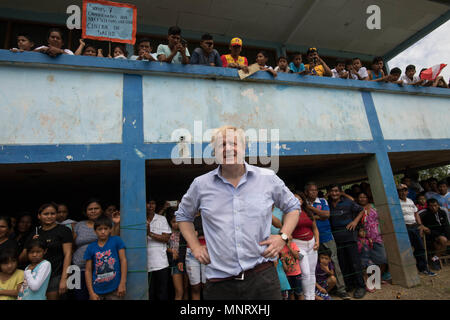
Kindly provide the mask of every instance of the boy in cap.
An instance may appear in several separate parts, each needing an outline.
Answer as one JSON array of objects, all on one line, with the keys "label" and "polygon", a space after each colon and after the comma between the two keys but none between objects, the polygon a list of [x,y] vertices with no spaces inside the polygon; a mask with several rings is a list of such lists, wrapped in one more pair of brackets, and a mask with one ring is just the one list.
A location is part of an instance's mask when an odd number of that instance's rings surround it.
[{"label": "boy in cap", "polygon": [[248,61],[246,57],[240,56],[240,54],[242,50],[242,40],[236,37],[231,40],[230,45],[230,54],[223,55],[221,56],[222,64],[223,68],[224,67],[241,69],[248,73]]},{"label": "boy in cap", "polygon": [[319,57],[318,52],[316,48],[309,48],[306,54],[308,60],[308,64],[305,64],[305,69],[310,72],[308,73],[311,75],[321,76],[325,76],[329,77],[333,75],[332,74],[331,70],[323,60]]}]

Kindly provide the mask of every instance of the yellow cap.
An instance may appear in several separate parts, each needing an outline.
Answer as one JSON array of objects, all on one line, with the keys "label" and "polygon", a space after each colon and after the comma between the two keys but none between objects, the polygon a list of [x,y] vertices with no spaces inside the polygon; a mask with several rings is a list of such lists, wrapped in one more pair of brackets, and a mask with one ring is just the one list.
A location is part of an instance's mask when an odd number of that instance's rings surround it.
[{"label": "yellow cap", "polygon": [[242,46],[242,40],[239,38],[236,37],[232,39],[230,43],[231,46]]}]

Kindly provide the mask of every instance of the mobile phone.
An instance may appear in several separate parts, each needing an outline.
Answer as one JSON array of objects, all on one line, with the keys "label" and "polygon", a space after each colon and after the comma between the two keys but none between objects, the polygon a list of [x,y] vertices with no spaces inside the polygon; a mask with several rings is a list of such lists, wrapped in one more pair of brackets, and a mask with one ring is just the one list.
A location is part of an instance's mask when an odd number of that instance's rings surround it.
[{"label": "mobile phone", "polygon": [[187,41],[183,38],[181,38],[181,43],[185,48],[187,45]]}]

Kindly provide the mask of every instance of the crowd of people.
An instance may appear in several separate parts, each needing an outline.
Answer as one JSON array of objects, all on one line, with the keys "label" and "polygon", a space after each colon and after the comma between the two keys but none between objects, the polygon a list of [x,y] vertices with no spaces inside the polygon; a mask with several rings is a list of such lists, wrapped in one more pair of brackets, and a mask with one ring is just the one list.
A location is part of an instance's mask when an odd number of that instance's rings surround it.
[{"label": "crowd of people", "polygon": [[[37,216],[27,213],[17,216],[0,216],[0,299],[6,300],[19,299],[43,300],[72,299],[79,300],[122,299],[126,292],[127,263],[124,244],[120,237],[120,213],[115,205],[104,205],[99,199],[91,199],[85,204],[83,212],[86,219],[78,222],[70,219],[68,205],[50,203],[42,205],[37,212]],[[353,298],[360,298],[376,289],[366,287],[367,268],[372,265],[380,266],[383,283],[389,283],[391,279],[380,226],[382,222],[375,207],[370,186],[366,181],[353,185],[344,191],[339,184],[332,184],[322,191],[315,182],[309,182],[300,190],[291,189],[301,204],[301,212],[296,226],[285,246],[273,262],[278,273],[282,298],[288,300],[331,300],[333,295],[345,299],[350,299],[349,293],[354,289]],[[150,300],[199,300],[203,298],[202,291],[206,282],[205,265],[196,259],[180,230],[176,218],[178,203],[150,199],[147,204],[147,268]],[[419,272],[427,276],[435,276],[441,265],[439,257],[447,253],[450,237],[449,214],[450,200],[449,185],[450,179],[438,181],[434,178],[417,182],[417,177],[405,175],[397,186],[404,219]],[[78,266],[81,271],[81,288],[67,289],[68,268],[72,265]],[[203,231],[202,214],[199,210],[193,222],[196,236],[203,247],[208,245]],[[283,222],[283,211],[273,206],[271,234],[278,234]],[[425,255],[424,245],[428,247],[428,256]],[[35,217],[39,223],[34,225]]]},{"label": "crowd of people", "polygon": [[[102,49],[83,39],[79,39],[79,46],[74,53],[68,49],[64,48],[63,32],[59,29],[55,28],[50,29],[47,36],[47,43],[36,47],[34,41],[28,34],[22,33],[17,36],[17,47],[11,48],[13,52],[33,51],[43,53],[53,57],[61,54],[90,56],[136,60],[152,62],[161,62],[179,64],[194,64],[238,69],[248,73],[249,59],[240,55],[243,47],[243,40],[237,37],[231,40],[229,46],[229,53],[220,55],[214,47],[213,35],[207,34],[202,35],[198,47],[194,49],[191,55],[187,47],[187,42],[181,36],[181,29],[176,26],[168,28],[167,44],[159,44],[155,53],[150,38],[142,38],[137,41],[135,49],[135,54],[130,56],[123,44],[113,44],[112,53],[105,54]],[[361,59],[357,57],[350,60],[338,59],[332,70],[319,55],[317,48],[311,47],[303,54],[295,51],[290,58],[283,56],[279,56],[275,67],[267,65],[269,57],[266,51],[259,50],[254,60],[261,70],[269,72],[274,78],[279,73],[291,73],[295,74],[379,82],[388,82],[400,85],[412,85],[419,86],[449,88],[449,86],[442,76],[436,77],[433,81],[421,79],[420,74],[427,69],[421,69],[418,75],[415,65],[408,65],[402,76],[402,70],[396,67],[392,68],[387,75],[384,70],[384,62],[382,57],[375,57],[369,69],[363,66]],[[303,59],[306,58],[305,64]]]}]

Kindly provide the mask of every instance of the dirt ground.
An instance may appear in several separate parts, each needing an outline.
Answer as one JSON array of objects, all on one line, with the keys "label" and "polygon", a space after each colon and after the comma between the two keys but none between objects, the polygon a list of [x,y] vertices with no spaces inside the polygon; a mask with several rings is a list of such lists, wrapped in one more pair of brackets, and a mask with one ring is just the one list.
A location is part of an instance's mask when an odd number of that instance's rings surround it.
[{"label": "dirt ground", "polygon": [[[433,271],[438,274],[434,277],[430,277],[425,275],[420,275],[421,283],[420,285],[412,288],[405,288],[398,285],[386,284],[382,284],[381,289],[373,293],[368,292],[362,300],[438,300],[450,300],[450,265],[446,264],[440,271]],[[332,296],[333,299],[340,300],[340,298]],[[351,298],[354,294],[350,294]]]}]

